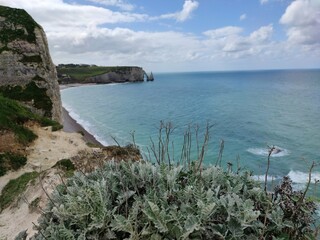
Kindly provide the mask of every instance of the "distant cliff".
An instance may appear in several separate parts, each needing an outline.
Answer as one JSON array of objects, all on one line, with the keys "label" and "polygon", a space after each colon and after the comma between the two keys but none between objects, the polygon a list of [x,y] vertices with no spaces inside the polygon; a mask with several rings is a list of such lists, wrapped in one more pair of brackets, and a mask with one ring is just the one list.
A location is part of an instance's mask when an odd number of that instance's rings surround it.
[{"label": "distant cliff", "polygon": [[16,9],[0,6],[0,93],[7,97],[21,101],[35,112],[39,114],[53,119],[57,121],[61,122],[61,104],[60,93],[57,78],[56,69],[51,59],[45,34],[41,26],[35,22],[27,12],[21,9]]},{"label": "distant cliff", "polygon": [[117,68],[116,69],[104,74],[91,77],[87,78],[84,82],[91,83],[111,83],[116,82],[114,83],[131,82],[140,82],[144,81],[144,74],[145,74],[144,70],[140,67],[121,67]]},{"label": "distant cliff", "polygon": [[135,66],[124,66],[108,67],[92,65],[78,64],[59,64],[57,68],[59,83],[63,84],[74,83],[92,83],[103,84],[112,83],[135,82],[142,82],[150,78],[149,77],[143,69],[143,68]]}]

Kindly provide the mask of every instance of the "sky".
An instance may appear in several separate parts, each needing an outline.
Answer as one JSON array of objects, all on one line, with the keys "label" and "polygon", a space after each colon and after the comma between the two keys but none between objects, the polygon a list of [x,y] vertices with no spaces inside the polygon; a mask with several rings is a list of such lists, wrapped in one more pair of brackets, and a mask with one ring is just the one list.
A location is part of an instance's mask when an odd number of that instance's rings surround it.
[{"label": "sky", "polygon": [[164,72],[211,71],[308,68],[320,68],[320,0],[157,0],[1,0],[0,5],[25,9],[44,29],[48,39],[51,56],[55,64],[67,63],[92,64],[104,66],[141,66],[147,71]]}]

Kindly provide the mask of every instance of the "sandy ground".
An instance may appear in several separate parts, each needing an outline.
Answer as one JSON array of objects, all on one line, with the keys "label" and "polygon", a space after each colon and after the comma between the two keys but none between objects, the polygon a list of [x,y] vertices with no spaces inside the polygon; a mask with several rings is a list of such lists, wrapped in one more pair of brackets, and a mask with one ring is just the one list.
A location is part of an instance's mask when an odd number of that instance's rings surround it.
[{"label": "sandy ground", "polygon": [[[61,130],[60,131],[52,132],[50,127],[42,128],[35,125],[30,127],[39,137],[27,148],[28,156],[28,160],[26,165],[18,171],[9,173],[4,176],[0,177],[0,192],[10,179],[14,179],[22,175],[23,173],[35,171],[41,172],[47,169],[42,184],[48,193],[50,193],[56,184],[59,183],[60,179],[58,175],[54,173],[55,170],[50,168],[58,161],[62,159],[70,158],[77,155],[79,151],[92,151],[93,149],[87,146],[86,141],[82,135],[78,133],[72,133]],[[22,196],[20,196],[20,200],[10,208],[5,209],[0,215],[0,240],[5,239],[13,239],[21,231],[28,229],[29,236],[34,233],[33,228],[33,223],[37,224],[37,220],[40,215],[41,211],[30,211],[28,203],[32,202],[35,198],[40,197],[46,199],[45,193],[39,183],[34,185]],[[44,208],[45,202],[42,203]]]},{"label": "sandy ground", "polygon": [[[13,205],[3,211],[0,215],[0,240],[10,240],[15,238],[19,232],[28,229],[28,238],[34,234],[33,225],[37,224],[37,220],[41,213],[41,208],[44,208],[47,202],[46,192],[50,194],[56,185],[61,183],[61,179],[57,173],[58,170],[51,168],[57,161],[77,156],[79,152],[90,152],[95,150],[87,145],[87,141],[97,146],[103,146],[89,133],[71,117],[65,109],[63,109],[63,130],[52,132],[50,127],[43,128],[35,125],[29,127],[35,132],[38,137],[27,149],[27,156],[28,160],[26,165],[22,168],[14,172],[10,172],[4,176],[0,177],[0,192],[9,181],[18,177],[27,172],[37,171],[42,172],[42,176],[31,186],[27,190]],[[35,210],[29,207],[30,203],[38,197],[42,199],[39,204],[40,208]],[[60,86],[60,89],[82,86],[82,84],[72,84],[70,85]]]}]

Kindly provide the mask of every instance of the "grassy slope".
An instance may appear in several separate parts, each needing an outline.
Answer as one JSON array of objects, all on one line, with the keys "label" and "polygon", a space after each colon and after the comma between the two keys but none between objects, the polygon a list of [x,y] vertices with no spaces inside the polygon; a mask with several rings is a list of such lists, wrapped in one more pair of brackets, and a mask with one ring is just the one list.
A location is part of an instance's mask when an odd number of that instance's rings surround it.
[{"label": "grassy slope", "polygon": [[10,180],[9,182],[4,188],[1,193],[0,198],[0,212],[3,210],[15,200],[17,196],[18,196],[25,191],[28,185],[28,183],[35,179],[39,176],[39,173],[35,172],[28,172],[30,173],[26,173],[15,179]]},{"label": "grassy slope", "polygon": [[27,144],[33,141],[37,136],[30,130],[22,125],[28,121],[34,121],[39,123],[43,126],[52,126],[55,131],[62,127],[60,124],[47,118],[41,117],[32,113],[31,111],[17,102],[11,99],[4,97],[0,94],[0,130],[6,130],[14,132],[19,142],[23,144]]}]

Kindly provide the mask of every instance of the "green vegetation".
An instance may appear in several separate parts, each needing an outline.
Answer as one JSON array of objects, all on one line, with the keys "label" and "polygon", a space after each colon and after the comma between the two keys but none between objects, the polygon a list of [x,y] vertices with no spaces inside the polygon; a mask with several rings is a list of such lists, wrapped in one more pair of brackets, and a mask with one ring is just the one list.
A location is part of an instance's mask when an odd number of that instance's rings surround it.
[{"label": "green vegetation", "polygon": [[74,175],[74,172],[76,169],[74,165],[70,159],[63,159],[59,161],[53,166],[53,168],[57,168],[63,171],[65,176],[68,177],[70,177]]},{"label": "green vegetation", "polygon": [[36,198],[29,204],[29,208],[31,212],[33,212],[37,210],[39,206],[39,204],[41,200],[41,199],[42,198],[38,197]]},{"label": "green vegetation", "polygon": [[28,183],[36,179],[39,175],[39,173],[35,172],[30,172],[24,174],[17,178],[9,181],[9,182],[3,189],[0,196],[0,212],[7,207],[16,200],[19,195],[25,191],[28,185]]},{"label": "green vegetation", "polygon": [[41,63],[42,61],[42,59],[40,55],[35,55],[31,56],[23,56],[23,57],[20,61],[20,62],[25,63],[32,63],[30,62]]},{"label": "green vegetation", "polygon": [[52,131],[57,131],[63,128],[63,127],[64,126],[59,123],[53,120],[46,118],[40,118],[40,120],[39,121],[42,127],[48,126],[52,126]]},{"label": "green vegetation", "polygon": [[[198,158],[195,162],[190,160],[191,138],[191,128],[189,127],[184,136],[184,143],[181,160],[174,160],[170,155],[170,135],[174,129],[171,123],[160,123],[158,142],[152,142],[149,155],[154,154],[154,161],[145,161],[132,162],[115,160],[107,162],[95,171],[86,174],[82,171],[77,173],[65,183],[58,186],[50,198],[49,205],[39,221],[38,232],[34,237],[40,239],[172,239],[316,239],[318,233],[310,227],[315,223],[315,203],[307,198],[306,194],[309,184],[304,192],[292,190],[292,181],[288,177],[284,177],[282,183],[271,192],[261,188],[261,183],[253,180],[249,171],[242,172],[238,169],[234,172],[230,166],[226,171],[221,166],[221,158],[219,157],[215,166],[204,167],[202,163],[204,154],[209,138],[209,130],[211,126],[207,125],[202,146],[196,144],[198,150]],[[110,153],[114,150],[114,154],[126,154],[118,148],[109,148]],[[128,147],[136,148],[135,143]],[[197,136],[195,143],[199,143]],[[195,128],[196,134],[199,128]]]},{"label": "green vegetation", "polygon": [[68,64],[62,65],[58,65],[57,70],[59,76],[60,74],[60,76],[64,74],[69,75],[71,78],[80,82],[84,81],[86,78],[104,74],[112,71],[115,72],[119,72],[119,73],[128,71],[131,67],[127,66],[115,67],[107,67],[91,65],[84,65]]},{"label": "green vegetation", "polygon": [[6,152],[7,153],[0,154],[0,176],[1,176],[5,175],[7,171],[12,170],[17,170],[21,167],[25,165],[27,161],[27,159],[26,157],[19,154],[17,154]]},{"label": "green vegetation", "polygon": [[4,86],[0,87],[0,93],[1,93],[6,97],[20,101],[33,101],[33,104],[35,108],[41,109],[45,111],[45,116],[47,117],[51,117],[52,103],[51,99],[50,99],[46,93],[46,89],[44,88],[39,88],[36,84],[36,83],[32,81],[24,87],[20,86]]},{"label": "green vegetation", "polygon": [[[6,18],[6,22],[8,22],[8,24],[3,25],[1,30],[0,31],[0,41],[5,44],[12,41],[17,39],[24,40],[29,41],[27,42],[33,43],[36,41],[36,37],[34,31],[35,27],[40,27],[25,10],[6,7],[4,6],[0,6],[0,16]],[[14,24],[16,26],[20,26],[24,29],[12,29],[12,25],[10,24]],[[24,31],[25,28],[26,32]]]},{"label": "green vegetation", "polygon": [[43,126],[52,126],[52,130],[58,129],[63,126],[58,123],[45,117],[41,117],[32,113],[31,111],[17,102],[11,99],[4,97],[0,93],[0,130],[8,130],[14,132],[17,138],[20,143],[25,145],[35,140],[37,136],[30,130],[23,126],[23,124],[30,120],[38,122]]},{"label": "green vegetation", "polygon": [[104,167],[88,175],[78,173],[65,184],[58,187],[51,197],[51,201],[46,211],[39,221],[39,232],[35,239],[313,239],[310,226],[313,221],[312,215],[315,210],[314,203],[301,198],[301,193],[292,191],[290,179],[285,178],[282,184],[278,186],[273,196],[267,194],[261,188],[259,183],[253,180],[248,172],[236,173],[225,171],[219,167],[208,167],[200,171],[196,162],[192,163],[189,167],[166,165],[168,164],[155,165],[149,162],[122,162],[118,163],[108,162]]},{"label": "green vegetation", "polygon": [[10,130],[14,132],[16,136],[20,143],[25,144],[33,141],[37,136],[30,130],[24,127],[23,124],[29,120],[35,119],[35,115],[31,113],[28,109],[22,106],[15,101],[4,97],[0,93],[0,130]]}]

